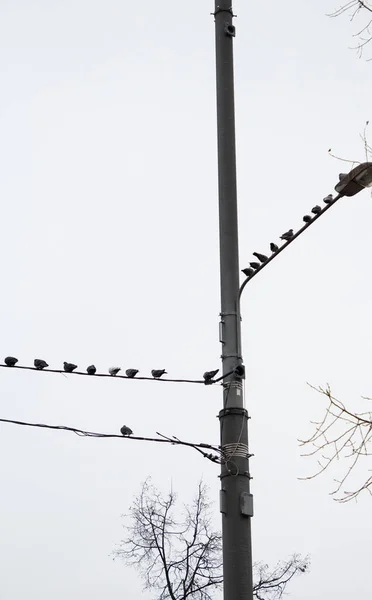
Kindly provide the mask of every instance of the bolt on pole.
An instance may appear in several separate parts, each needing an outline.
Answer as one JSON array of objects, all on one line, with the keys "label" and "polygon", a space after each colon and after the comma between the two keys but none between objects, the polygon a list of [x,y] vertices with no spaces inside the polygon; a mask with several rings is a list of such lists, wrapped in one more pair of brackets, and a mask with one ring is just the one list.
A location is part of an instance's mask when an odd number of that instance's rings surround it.
[{"label": "bolt on pole", "polygon": [[216,80],[217,105],[218,166],[221,301],[220,340],[222,347],[222,358],[223,374],[232,373],[223,380],[223,407],[219,414],[221,438],[221,446],[224,456],[221,472],[220,507],[222,518],[224,600],[253,600],[251,537],[251,519],[253,515],[253,500],[250,491],[248,440],[248,414],[244,406],[243,387],[244,369],[242,369],[240,316],[238,312],[239,272],[237,200],[235,132],[233,53],[233,42],[235,35],[231,0],[215,0]]}]

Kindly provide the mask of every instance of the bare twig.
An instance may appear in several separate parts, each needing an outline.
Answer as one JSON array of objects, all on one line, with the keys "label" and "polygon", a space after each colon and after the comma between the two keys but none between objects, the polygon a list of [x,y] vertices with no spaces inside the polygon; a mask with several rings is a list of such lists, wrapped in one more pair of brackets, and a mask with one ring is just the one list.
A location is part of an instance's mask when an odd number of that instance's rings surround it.
[{"label": "bare twig", "polygon": [[368,476],[362,485],[357,485],[355,490],[349,491],[345,489],[345,485],[362,457],[370,456],[369,448],[372,443],[372,412],[357,413],[349,411],[340,400],[336,399],[332,394],[328,384],[326,388],[310,386],[328,399],[328,404],[323,419],[318,422],[313,422],[315,430],[312,436],[304,440],[299,440],[300,446],[309,446],[314,449],[302,456],[312,456],[316,454],[320,456],[319,469],[311,476],[299,478],[305,480],[313,479],[328,469],[335,461],[343,460],[346,466],[344,474],[339,480],[335,480],[337,486],[331,493],[337,502],[346,502],[357,497],[364,489],[372,495],[372,477]]},{"label": "bare twig", "polygon": [[[349,14],[350,21],[353,22],[357,16],[372,13],[372,7],[369,1],[357,0],[351,0],[343,5],[332,13],[326,15],[333,18],[338,17],[346,13]],[[367,24],[365,24],[352,36],[360,40],[358,44],[350,49],[352,49],[357,51],[359,58],[362,57],[365,46],[371,41],[372,37],[369,28],[372,22],[372,20],[368,20]],[[369,57],[367,61],[372,60]],[[364,37],[366,33],[368,37]]]}]

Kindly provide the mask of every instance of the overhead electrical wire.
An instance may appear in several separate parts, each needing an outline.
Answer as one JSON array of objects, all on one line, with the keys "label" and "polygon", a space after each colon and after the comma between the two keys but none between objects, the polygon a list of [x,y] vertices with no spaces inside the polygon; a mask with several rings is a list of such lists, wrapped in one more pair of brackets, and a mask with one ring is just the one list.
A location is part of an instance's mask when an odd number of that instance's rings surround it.
[{"label": "overhead electrical wire", "polygon": [[[35,423],[11,419],[0,418],[0,422],[10,424],[35,428],[40,428],[52,430],[58,430],[72,432],[79,436],[106,439],[119,439],[143,441],[158,443],[167,443],[173,445],[177,445],[191,447],[213,462],[219,462],[222,453],[220,448],[211,444],[186,442],[174,436],[169,437],[157,432],[158,438],[153,438],[130,435],[131,436],[125,436],[118,434],[110,434],[99,432],[93,432],[84,430],[69,426],[61,425],[52,425],[44,423]],[[202,449],[211,450],[217,454],[214,455],[206,452]]]},{"label": "overhead electrical wire", "polygon": [[77,371],[67,372],[63,369],[57,369],[45,368],[41,370],[31,366],[15,365],[10,367],[5,364],[0,364],[0,367],[11,369],[18,369],[35,371],[39,373],[56,373],[66,375],[77,375],[89,377],[89,378],[104,377],[112,379],[121,379],[133,381],[149,381],[156,382],[179,383],[190,383],[204,385],[210,385],[219,382],[232,373],[232,372],[226,374],[217,379],[210,381],[206,383],[204,379],[177,379],[165,378],[163,379],[151,377],[137,376],[135,378],[117,374],[113,377],[110,373],[96,373],[92,375],[85,372]]}]

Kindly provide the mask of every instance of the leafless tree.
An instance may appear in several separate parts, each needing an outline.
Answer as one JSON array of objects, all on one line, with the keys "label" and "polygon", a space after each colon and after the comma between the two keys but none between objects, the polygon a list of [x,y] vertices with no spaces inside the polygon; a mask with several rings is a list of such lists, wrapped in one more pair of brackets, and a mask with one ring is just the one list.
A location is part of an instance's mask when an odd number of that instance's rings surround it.
[{"label": "leafless tree", "polygon": [[[336,17],[346,14],[348,15],[351,21],[356,23],[356,30],[353,36],[356,40],[356,44],[352,48],[358,52],[358,56],[361,58],[366,47],[372,41],[372,3],[368,0],[351,0],[327,16]],[[367,60],[372,60],[372,58],[368,58]]]},{"label": "leafless tree", "polygon": [[[372,476],[362,475],[362,483],[354,484],[352,491],[348,491],[345,486],[349,483],[352,474],[357,474],[357,468],[363,460],[369,462],[372,454],[371,450],[372,438],[372,410],[360,413],[349,411],[342,402],[334,397],[329,386],[325,388],[313,388],[327,398],[328,404],[323,419],[318,422],[313,422],[315,430],[312,436],[305,440],[299,440],[301,446],[310,446],[314,449],[302,456],[312,456],[317,455],[319,468],[315,474],[301,479],[313,479],[328,469],[335,465],[336,461],[343,460],[345,465],[341,479],[335,479],[335,488],[331,493],[337,502],[346,502],[357,497],[364,490],[372,494]],[[371,398],[362,397],[367,402]]]},{"label": "leafless tree", "polygon": [[[191,505],[184,505],[182,518],[175,518],[176,494],[171,490],[165,497],[148,480],[143,484],[140,494],[135,498],[125,522],[126,537],[114,552],[114,557],[123,559],[127,565],[134,566],[139,570],[145,584],[145,589],[156,591],[158,600],[212,600],[211,594],[223,586],[221,533],[213,529],[208,491],[204,484],[200,482],[194,499]],[[254,588],[254,595],[259,600],[276,600],[280,599],[288,583],[294,576],[306,572],[310,561],[295,555],[286,562],[279,562],[271,573],[267,564],[256,564],[257,581]]]}]

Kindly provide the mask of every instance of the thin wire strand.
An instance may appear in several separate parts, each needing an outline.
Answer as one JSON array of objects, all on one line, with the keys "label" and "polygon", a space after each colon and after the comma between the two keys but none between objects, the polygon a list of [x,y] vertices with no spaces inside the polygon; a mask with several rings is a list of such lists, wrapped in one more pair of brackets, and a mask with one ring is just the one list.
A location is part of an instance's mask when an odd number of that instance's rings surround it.
[{"label": "thin wire strand", "polygon": [[[36,428],[40,428],[54,430],[59,430],[71,432],[82,437],[88,437],[110,439],[118,439],[144,441],[160,443],[167,443],[173,445],[180,445],[193,448],[194,449],[213,462],[216,462],[220,460],[221,450],[218,446],[204,443],[193,443],[180,440],[179,438],[166,436],[158,432],[156,432],[159,438],[152,438],[130,435],[132,436],[124,436],[120,434],[110,434],[98,432],[94,432],[83,430],[73,427],[62,425],[53,425],[41,423],[34,423],[11,419],[0,418],[0,422],[4,423]],[[218,456],[214,456],[203,451],[203,449],[208,449],[218,453]]]}]

